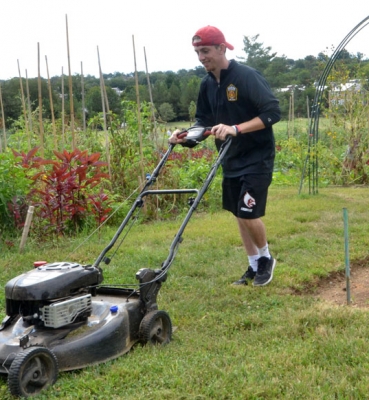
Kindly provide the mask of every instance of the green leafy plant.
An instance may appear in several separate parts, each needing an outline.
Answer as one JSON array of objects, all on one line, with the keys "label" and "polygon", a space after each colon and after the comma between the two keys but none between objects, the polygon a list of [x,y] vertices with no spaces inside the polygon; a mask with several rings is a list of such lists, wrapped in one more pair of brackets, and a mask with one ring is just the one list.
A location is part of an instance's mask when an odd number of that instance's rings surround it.
[{"label": "green leafy plant", "polygon": [[18,163],[17,158],[12,152],[0,153],[0,226],[0,230],[6,231],[7,235],[13,235],[17,230],[17,228],[21,228],[24,221],[25,197],[29,193],[32,181],[28,179],[25,171]]}]

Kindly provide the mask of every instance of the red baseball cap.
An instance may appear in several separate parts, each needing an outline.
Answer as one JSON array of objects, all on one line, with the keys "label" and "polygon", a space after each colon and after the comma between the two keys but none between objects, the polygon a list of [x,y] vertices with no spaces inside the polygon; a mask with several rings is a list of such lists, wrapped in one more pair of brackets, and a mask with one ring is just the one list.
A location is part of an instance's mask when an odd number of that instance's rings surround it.
[{"label": "red baseball cap", "polygon": [[226,42],[224,35],[218,28],[209,25],[199,29],[192,38],[192,42],[193,46],[209,46],[218,45],[224,43],[228,49],[233,50],[234,46]]}]

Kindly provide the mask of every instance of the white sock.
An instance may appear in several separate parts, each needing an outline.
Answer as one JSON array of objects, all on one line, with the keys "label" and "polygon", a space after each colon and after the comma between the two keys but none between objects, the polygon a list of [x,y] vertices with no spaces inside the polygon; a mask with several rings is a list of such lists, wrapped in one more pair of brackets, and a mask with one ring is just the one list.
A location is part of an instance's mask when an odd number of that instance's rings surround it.
[{"label": "white sock", "polygon": [[268,244],[267,243],[264,247],[260,248],[258,248],[259,256],[260,257],[266,257],[270,259],[271,257],[270,253],[269,252]]},{"label": "white sock", "polygon": [[259,259],[259,255],[254,255],[252,256],[248,256],[249,264],[253,270],[254,271],[256,272],[258,267],[258,265],[257,260]]}]

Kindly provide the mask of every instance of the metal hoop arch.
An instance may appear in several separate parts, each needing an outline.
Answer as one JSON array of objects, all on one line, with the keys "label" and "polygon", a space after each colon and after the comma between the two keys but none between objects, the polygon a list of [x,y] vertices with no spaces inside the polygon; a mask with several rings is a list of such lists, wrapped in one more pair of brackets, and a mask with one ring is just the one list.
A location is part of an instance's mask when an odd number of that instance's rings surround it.
[{"label": "metal hoop arch", "polygon": [[340,53],[351,40],[354,37],[366,26],[369,24],[369,16],[368,16],[354,27],[346,36],[337,47],[328,61],[319,79],[313,102],[311,109],[311,117],[309,126],[308,151],[304,164],[299,189],[299,195],[301,192],[307,168],[308,170],[309,194],[318,194],[318,184],[319,180],[318,171],[318,154],[317,150],[312,157],[311,150],[312,148],[316,148],[319,138],[319,122],[320,106],[327,78],[329,75]]}]

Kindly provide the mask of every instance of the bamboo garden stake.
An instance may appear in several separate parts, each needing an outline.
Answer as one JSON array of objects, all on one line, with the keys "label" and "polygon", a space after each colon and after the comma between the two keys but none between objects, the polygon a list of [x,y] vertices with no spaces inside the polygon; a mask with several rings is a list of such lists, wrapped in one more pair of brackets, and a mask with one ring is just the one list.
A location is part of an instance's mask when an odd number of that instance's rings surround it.
[{"label": "bamboo garden stake", "polygon": [[28,143],[28,152],[31,148],[31,143],[29,131],[28,126],[28,121],[27,117],[26,106],[25,102],[24,95],[23,85],[22,78],[20,70],[19,60],[17,60],[18,66],[18,70],[20,85],[21,97],[23,114],[24,118],[25,127]]},{"label": "bamboo garden stake", "polygon": [[105,116],[106,120],[108,114],[110,118],[110,122],[112,121],[110,113],[110,110],[108,98],[106,88],[101,67],[100,55],[99,54],[99,49],[97,48],[98,53],[99,67],[99,72],[101,80],[100,81],[102,88],[102,92],[103,92],[106,109],[105,108],[106,112],[104,112]]},{"label": "bamboo garden stake", "polygon": [[145,62],[147,81],[149,93],[151,110],[152,118],[154,125],[154,142],[157,148],[158,142],[157,129],[157,125],[155,115],[155,109],[153,101],[151,86],[151,84],[148,69],[146,53],[145,48],[144,46],[144,52]]},{"label": "bamboo garden stake", "polygon": [[73,99],[72,78],[71,72],[70,57],[69,42],[68,25],[68,19],[66,14],[66,26],[67,48],[68,61],[69,79],[69,89],[70,111],[70,126],[72,137],[72,149],[75,150],[76,146],[75,134],[74,129],[74,108]]},{"label": "bamboo garden stake", "polygon": [[103,77],[102,73],[100,60],[99,49],[97,46],[98,61],[100,78],[100,88],[102,104],[103,118],[105,137],[106,156],[108,165],[108,171],[110,179],[112,177],[110,159],[110,152],[109,135],[107,127],[105,102],[104,87]]},{"label": "bamboo garden stake", "polygon": [[[155,144],[155,148],[158,148],[157,126],[156,122],[155,113],[155,109],[153,101],[151,86],[150,79],[148,71],[148,67],[146,54],[145,47],[144,48],[144,52],[145,64],[147,81],[149,93],[152,118],[154,124],[154,128],[153,141]],[[156,202],[155,215],[156,219],[158,218],[159,202],[159,198],[160,197],[156,196]],[[156,184],[158,190],[158,180]],[[159,151],[155,153],[159,154]]]},{"label": "bamboo garden stake", "polygon": [[56,128],[54,111],[52,94],[52,90],[50,78],[49,74],[49,70],[48,65],[47,56],[45,55],[46,66],[47,70],[48,86],[50,103],[50,107],[52,120],[52,125],[54,141],[54,150],[58,150],[58,145]]},{"label": "bamboo garden stake", "polygon": [[81,81],[82,99],[82,107],[83,125],[83,131],[86,132],[86,113],[85,102],[84,83],[83,64],[81,61]]},{"label": "bamboo garden stake", "polygon": [[29,126],[31,134],[32,134],[33,130],[32,119],[31,105],[30,98],[29,86],[28,79],[27,69],[25,70],[26,80],[26,84],[27,102],[28,114]]},{"label": "bamboo garden stake", "polygon": [[62,100],[62,134],[63,142],[63,146],[64,148],[66,143],[65,132],[65,103],[64,84],[64,75],[63,68],[62,66],[61,77],[61,82]]},{"label": "bamboo garden stake", "polygon": [[40,150],[41,156],[43,159],[44,155],[44,132],[43,128],[42,111],[42,90],[41,85],[40,64],[40,47],[38,42],[38,94],[39,114],[39,128],[40,146]]},{"label": "bamboo garden stake", "polygon": [[[1,81],[0,84],[0,102],[2,118],[2,122],[4,141],[4,152],[7,146],[6,130],[5,123],[5,118],[3,104],[1,86]],[[0,141],[0,152],[2,152],[2,147],[1,138]]]},{"label": "bamboo garden stake", "polygon": [[140,100],[139,93],[138,78],[136,62],[136,56],[135,47],[134,36],[132,36],[133,44],[134,59],[135,77],[136,94],[137,104],[137,115],[139,135],[140,154],[140,158],[141,176],[142,184],[144,184],[145,180],[144,168],[143,161],[143,152],[142,131],[142,126],[140,108]]},{"label": "bamboo garden stake", "polygon": [[23,229],[21,241],[20,246],[20,252],[22,252],[26,243],[28,237],[29,231],[31,224],[33,218],[34,206],[29,206],[26,218],[25,224]]}]

